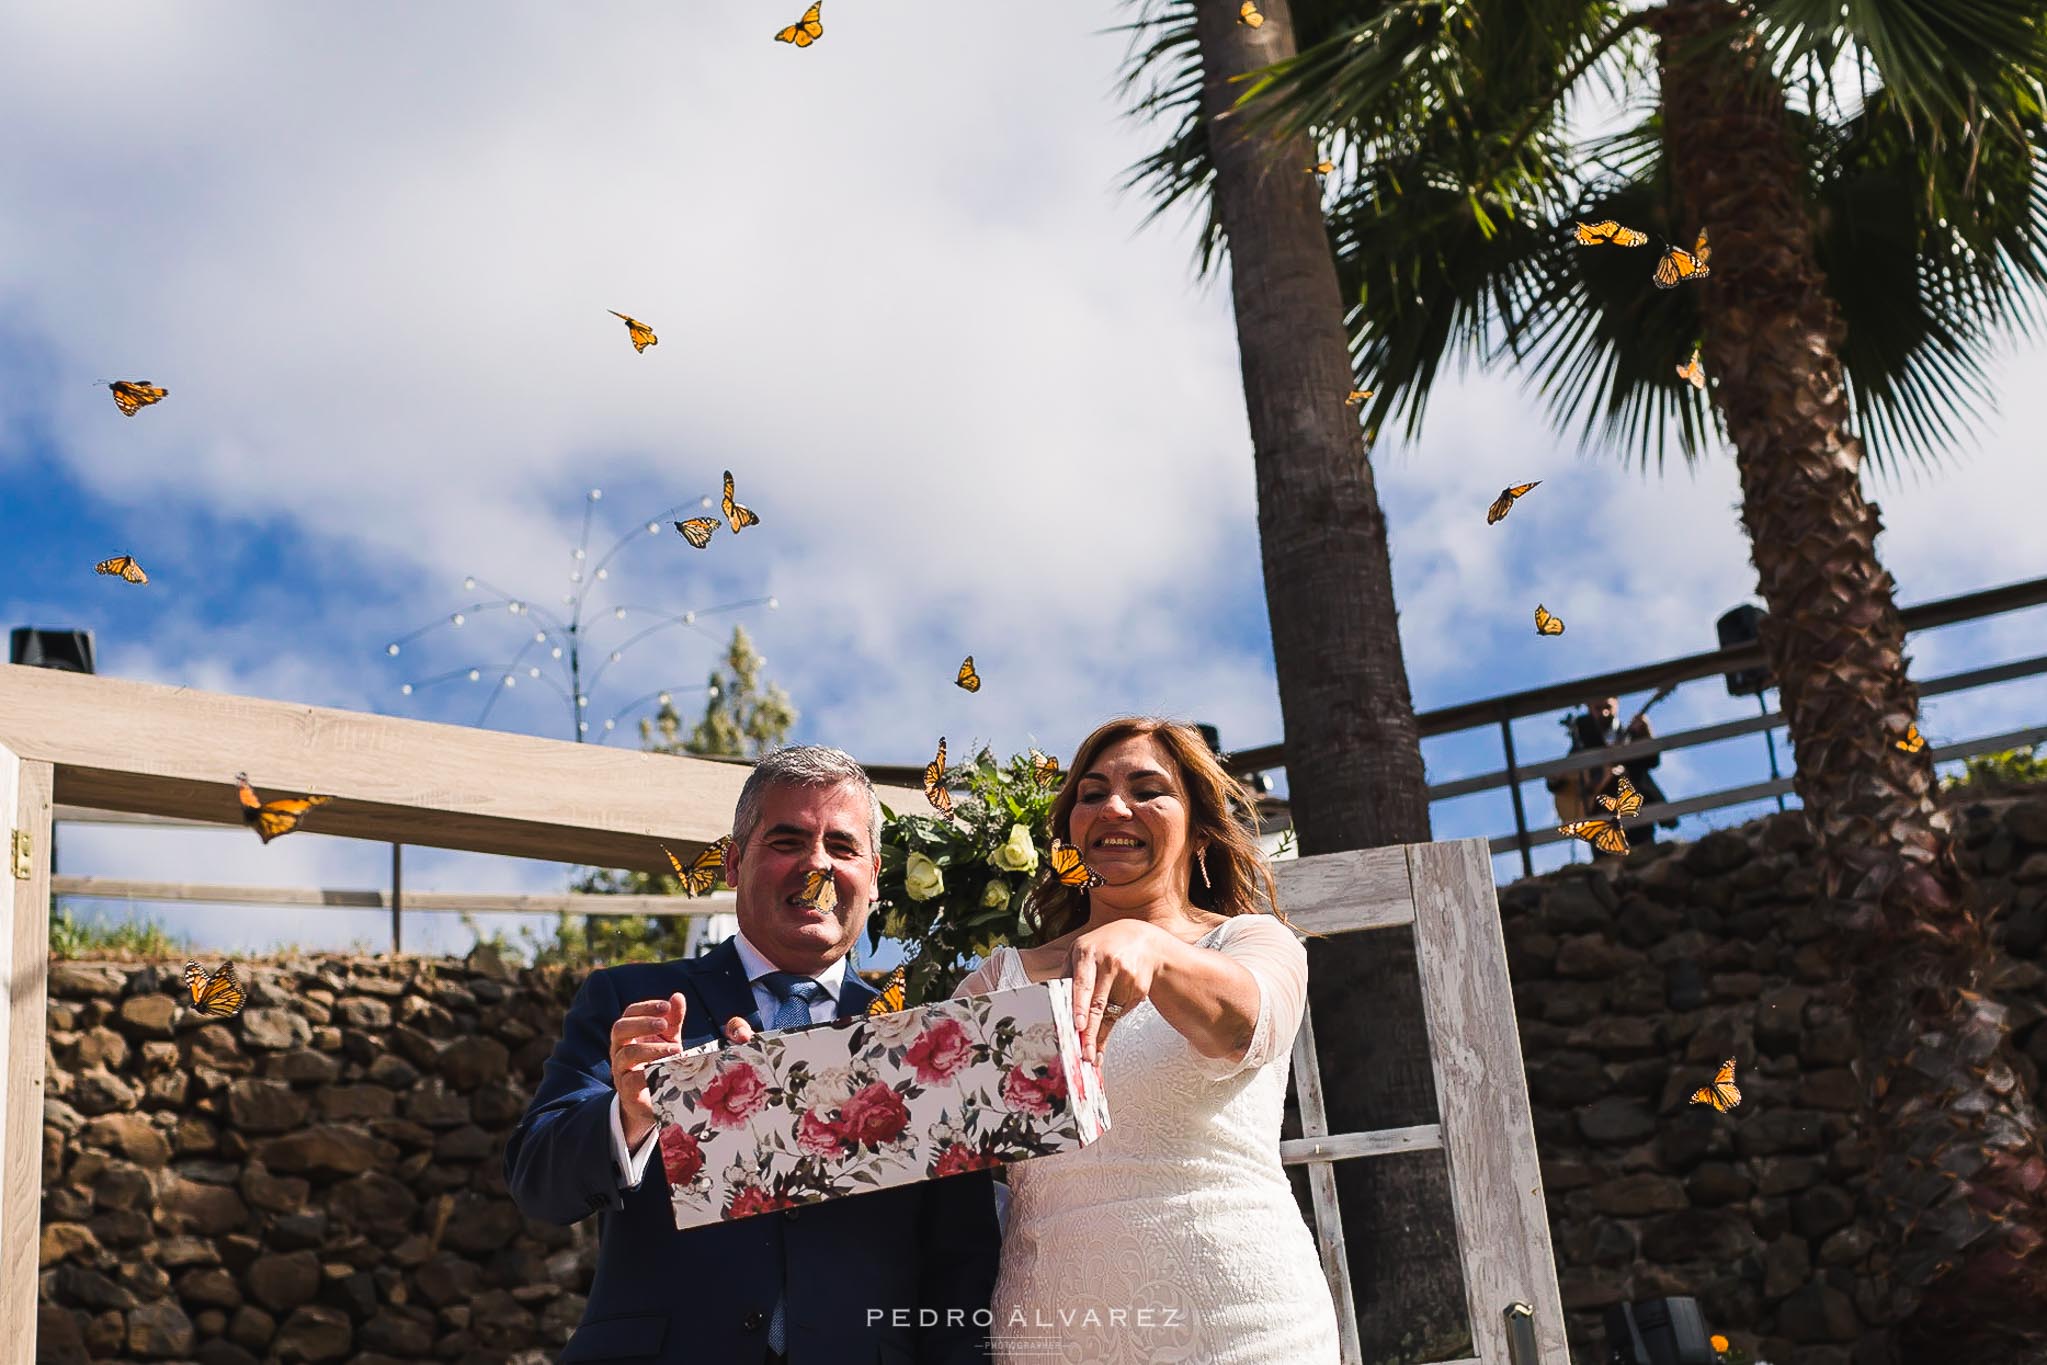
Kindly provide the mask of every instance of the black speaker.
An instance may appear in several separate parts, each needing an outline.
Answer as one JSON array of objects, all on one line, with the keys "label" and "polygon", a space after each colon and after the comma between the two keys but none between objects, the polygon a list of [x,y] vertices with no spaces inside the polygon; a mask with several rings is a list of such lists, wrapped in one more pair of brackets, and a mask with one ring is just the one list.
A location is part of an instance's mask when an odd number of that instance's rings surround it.
[{"label": "black speaker", "polygon": [[[1767,615],[1762,609],[1751,604],[1744,604],[1722,615],[1715,624],[1719,642],[1723,649],[1756,643],[1760,638],[1759,627]],[[1724,674],[1728,692],[1732,696],[1757,695],[1775,685],[1766,665]]]},{"label": "black speaker", "polygon": [[1689,1297],[1672,1297],[1610,1306],[1603,1315],[1608,1347],[1607,1365],[1714,1365],[1716,1356],[1696,1299]]},{"label": "black speaker", "polygon": [[93,634],[87,630],[46,630],[29,627],[12,629],[10,637],[10,663],[91,674],[95,672]]},{"label": "black speaker", "polygon": [[1222,755],[1218,728],[1211,724],[1203,722],[1197,722],[1195,727],[1201,734],[1212,751],[1218,755]]}]

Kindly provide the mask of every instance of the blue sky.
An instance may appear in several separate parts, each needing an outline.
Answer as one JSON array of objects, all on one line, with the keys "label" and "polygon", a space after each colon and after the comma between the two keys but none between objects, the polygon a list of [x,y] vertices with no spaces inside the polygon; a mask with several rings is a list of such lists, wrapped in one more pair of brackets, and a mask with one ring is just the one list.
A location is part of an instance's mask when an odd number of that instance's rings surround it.
[{"label": "blue sky", "polygon": [[[779,21],[754,8],[479,6],[16,5],[0,15],[0,120],[25,133],[0,143],[0,623],[94,629],[105,674],[470,725],[485,683],[399,694],[400,681],[510,657],[532,626],[497,609],[386,657],[384,642],[467,604],[465,573],[560,610],[587,489],[597,487],[596,547],[734,473],[764,525],[695,553],[670,532],[628,545],[592,602],[682,610],[774,594],[780,608],[736,611],[804,714],[797,733],[878,762],[923,761],[938,733],[1065,751],[1103,716],[1136,709],[1216,722],[1233,748],[1280,737],[1227,281],[1191,278],[1192,231],[1115,187],[1162,133],[1124,119],[1112,93],[1126,11],[1100,0],[1050,17],[1014,6],[831,11],[825,40],[803,53],[768,41]],[[1392,535],[1401,637],[1422,709],[1711,647],[1713,618],[1753,593],[1730,459],[1647,476],[1549,426],[1516,375],[1467,373],[1440,390],[1421,439],[1386,438],[1374,456]],[[2000,363],[1999,406],[1941,472],[1868,482],[1888,526],[1879,546],[1907,604],[2047,573],[2037,347]],[[67,828],[67,873],[348,887],[382,882],[387,850],[305,834],[263,848],[244,833]],[[145,909],[215,948],[385,941],[380,914]],[[598,715],[659,686],[701,686],[726,627],[661,634],[630,653],[591,699]],[[2038,653],[2039,610],[1914,641],[1921,676]],[[406,865],[413,889],[560,889],[565,868],[417,849]],[[2047,700],[2038,680],[1932,704],[1926,729],[1943,740],[2037,723]],[[1764,776],[1760,737],[1670,756],[1659,775],[1674,797]],[[523,675],[490,715],[491,726],[561,736],[562,703]],[[1434,781],[1500,766],[1496,735],[1485,730],[1424,746]],[[1708,682],[1685,688],[1655,714],[1665,731],[1748,712]],[[1438,806],[1438,837],[1502,832],[1512,821],[1501,793]],[[172,397],[126,420],[99,384],[152,378]],[[139,590],[90,574],[92,561],[122,551],[139,556],[154,580]],[[1481,515],[1503,483],[1546,480],[1501,527]],[[1562,731],[1543,716],[1515,728],[1525,760],[1556,752]],[[460,924],[422,917],[407,946],[460,946]],[[637,356],[609,308],[649,321],[662,342]],[[1567,618],[1564,640],[1537,640],[1527,622],[1536,599]],[[970,650],[989,684],[970,698],[947,681]],[[635,622],[597,622],[599,652]],[[1687,822],[1688,834],[1754,810]]]}]

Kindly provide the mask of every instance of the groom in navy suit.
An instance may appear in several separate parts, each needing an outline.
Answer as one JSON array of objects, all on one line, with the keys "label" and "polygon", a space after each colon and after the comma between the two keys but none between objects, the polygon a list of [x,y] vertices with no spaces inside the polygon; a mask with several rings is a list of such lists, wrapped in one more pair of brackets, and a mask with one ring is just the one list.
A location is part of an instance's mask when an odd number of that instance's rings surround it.
[{"label": "groom in navy suit", "polygon": [[[674,1227],[643,1065],[722,1035],[732,1019],[760,1031],[862,1014],[875,993],[847,968],[847,956],[863,929],[879,872],[880,804],[864,771],[841,750],[804,746],[772,752],[757,765],[739,796],[726,872],[737,898],[738,935],[698,959],[612,967],[591,973],[572,1005],[537,1092],[506,1150],[510,1193],[526,1215],[563,1226],[599,1214],[599,1261],[584,1317],[560,1359],[664,1362],[673,1365],[945,1365],[986,1361],[998,1237],[990,1176],[980,1171],[679,1231]],[[807,907],[797,896],[812,870],[829,870],[839,891],[834,910]]]}]

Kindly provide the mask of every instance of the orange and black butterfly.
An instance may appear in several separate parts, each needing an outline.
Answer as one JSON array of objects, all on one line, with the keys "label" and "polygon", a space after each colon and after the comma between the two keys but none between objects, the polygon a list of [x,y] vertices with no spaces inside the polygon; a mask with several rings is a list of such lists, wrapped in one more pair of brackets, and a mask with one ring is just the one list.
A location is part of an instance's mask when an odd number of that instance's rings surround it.
[{"label": "orange and black butterfly", "polygon": [[808,873],[803,887],[798,897],[800,903],[811,908],[830,911],[836,908],[838,901],[835,879],[829,870],[815,869]]},{"label": "orange and black butterfly", "polygon": [[614,316],[624,321],[627,327],[630,339],[637,353],[642,353],[650,346],[658,344],[658,339],[652,329],[645,324],[629,316],[614,310],[607,310]]},{"label": "orange and black butterfly", "polygon": [[897,1012],[904,1008],[906,999],[906,964],[899,964],[893,971],[874,1000],[870,1002],[866,1010],[866,1016],[871,1017]]},{"label": "orange and black butterfly", "polygon": [[1488,507],[1486,519],[1488,525],[1495,524],[1507,516],[1516,502],[1539,484],[1539,480],[1519,485],[1513,485],[1503,489],[1502,493]]},{"label": "orange and black butterfly", "polygon": [[929,803],[946,819],[952,818],[954,810],[953,798],[945,783],[946,755],[946,740],[941,736],[934,760],[926,765],[924,772],[924,791]]},{"label": "orange and black butterfly", "polygon": [[238,1013],[245,1003],[245,993],[238,980],[233,961],[226,961],[210,975],[196,961],[188,960],[184,966],[183,978],[194,1012],[210,1017],[225,1018]]},{"label": "orange and black butterfly", "polygon": [[798,22],[782,29],[775,36],[776,41],[790,43],[800,48],[807,47],[822,37],[823,29],[821,22],[821,0],[811,5]]},{"label": "orange and black butterfly", "polygon": [[124,415],[132,417],[142,407],[157,403],[167,396],[168,389],[152,385],[149,381],[115,381],[108,385],[118,407]]},{"label": "orange and black butterfly", "polygon": [[1347,395],[1345,402],[1346,407],[1357,407],[1374,396],[1375,391],[1369,390],[1351,390]]},{"label": "orange and black butterfly", "polygon": [[1534,616],[1535,627],[1539,635],[1550,636],[1562,635],[1565,631],[1565,626],[1561,619],[1549,612],[1540,602],[1535,609]]},{"label": "orange and black butterfly", "polygon": [[145,584],[149,581],[145,572],[131,556],[124,555],[98,562],[95,567],[96,573],[104,575],[116,575],[128,582],[138,584]]},{"label": "orange and black butterfly", "polygon": [[1589,224],[1580,221],[1575,224],[1574,235],[1577,244],[1587,246],[1610,244],[1625,247],[1638,247],[1647,243],[1648,237],[1646,233],[1625,227],[1614,220],[1609,219]]},{"label": "orange and black butterfly", "polygon": [[733,476],[729,470],[723,473],[722,510],[732,531],[736,534],[747,526],[760,524],[760,517],[750,509],[735,501]]},{"label": "orange and black butterfly", "polygon": [[311,796],[279,799],[266,802],[260,801],[244,774],[237,774],[240,796],[245,822],[255,828],[265,845],[276,837],[295,831],[308,810],[332,800],[329,796]]},{"label": "orange and black butterfly", "polygon": [[968,654],[960,665],[955,678],[956,685],[972,693],[977,693],[980,689],[982,681],[975,668],[973,656]]},{"label": "orange and black butterfly", "polygon": [[1689,1100],[1690,1104],[1709,1104],[1719,1113],[1729,1112],[1741,1103],[1741,1092],[1735,1083],[1736,1060],[1731,1058],[1723,1061],[1712,1082],[1694,1091]]},{"label": "orange and black butterfly", "polygon": [[1254,0],[1242,0],[1239,10],[1238,19],[1239,23],[1255,29],[1262,26],[1265,21]]},{"label": "orange and black butterfly", "polygon": [[1897,748],[1908,753],[1919,753],[1925,746],[1926,742],[1915,723],[1909,723],[1904,737],[1893,742]]},{"label": "orange and black butterfly", "polygon": [[1041,785],[1056,785],[1061,779],[1060,761],[1055,757],[1048,756],[1033,748],[1029,751],[1029,759],[1034,779]]},{"label": "orange and black butterfly", "polygon": [[1704,391],[1706,387],[1706,379],[1701,362],[1700,349],[1696,347],[1690,359],[1686,364],[1675,367],[1678,378],[1688,381],[1696,390]]},{"label": "orange and black butterfly", "polygon": [[699,517],[683,521],[674,521],[675,527],[692,546],[699,549],[706,549],[719,522],[715,517]]},{"label": "orange and black butterfly", "polygon": [[1103,879],[1086,863],[1078,850],[1055,838],[1048,857],[1049,865],[1057,882],[1061,885],[1085,891],[1103,885]]},{"label": "orange and black butterfly", "polygon": [[1711,253],[1706,230],[1701,229],[1693,250],[1688,252],[1675,246],[1668,246],[1658,262],[1652,277],[1658,288],[1671,289],[1687,280],[1702,280],[1710,276],[1708,265]]},{"label": "orange and black butterfly", "polygon": [[693,897],[709,894],[722,879],[726,854],[732,843],[729,836],[709,844],[694,857],[689,864],[685,864],[663,845],[662,851],[667,855],[687,895]]},{"label": "orange and black butterfly", "polygon": [[1617,794],[1613,796],[1600,795],[1597,800],[1609,813],[1608,817],[1576,821],[1560,827],[1560,832],[1568,837],[1582,838],[1599,851],[1625,855],[1631,850],[1620,822],[1635,816],[1642,808],[1643,798],[1626,777],[1618,778]]}]

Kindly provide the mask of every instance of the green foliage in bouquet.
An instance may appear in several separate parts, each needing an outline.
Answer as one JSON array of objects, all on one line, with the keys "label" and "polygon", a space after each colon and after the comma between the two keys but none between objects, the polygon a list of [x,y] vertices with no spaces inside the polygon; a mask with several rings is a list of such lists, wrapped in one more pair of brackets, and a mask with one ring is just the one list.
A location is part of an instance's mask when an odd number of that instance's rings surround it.
[{"label": "green foliage in bouquet", "polygon": [[1028,754],[999,765],[990,750],[983,748],[972,762],[949,770],[946,783],[954,793],[954,816],[898,815],[884,806],[881,866],[875,909],[868,922],[870,945],[877,946],[884,937],[902,941],[908,954],[907,1001],[913,1004],[946,997],[977,959],[987,957],[998,945],[1027,943],[1039,926],[1025,910],[1026,895],[1050,850],[1049,812],[1060,786],[1059,778],[1044,779]]}]

